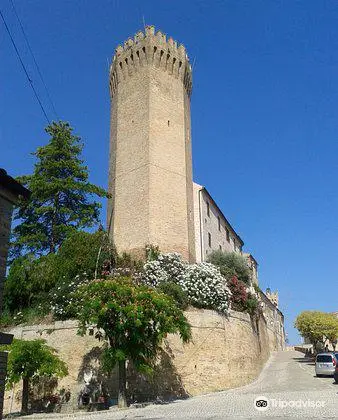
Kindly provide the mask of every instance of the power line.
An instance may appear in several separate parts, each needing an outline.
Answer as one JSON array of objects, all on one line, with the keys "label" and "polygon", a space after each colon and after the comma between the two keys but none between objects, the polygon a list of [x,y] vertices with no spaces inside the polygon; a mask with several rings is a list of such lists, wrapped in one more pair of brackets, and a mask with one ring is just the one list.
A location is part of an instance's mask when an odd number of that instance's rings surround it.
[{"label": "power line", "polygon": [[48,123],[50,125],[50,121],[44,108],[35,89],[32,81],[29,76],[26,68],[22,60],[19,52],[11,33],[1,10],[0,9],[0,14],[4,24],[12,43],[17,55],[25,74],[29,83],[30,84],[36,98],[45,117]]},{"label": "power line", "polygon": [[41,80],[44,86],[49,101],[51,105],[56,118],[57,119],[58,119],[58,115],[56,111],[55,107],[48,89],[39,66],[36,60],[35,56],[33,52],[27,36],[23,26],[16,9],[13,0],[10,0],[15,14],[17,19],[19,23],[24,37],[29,50],[34,62],[38,72]]}]

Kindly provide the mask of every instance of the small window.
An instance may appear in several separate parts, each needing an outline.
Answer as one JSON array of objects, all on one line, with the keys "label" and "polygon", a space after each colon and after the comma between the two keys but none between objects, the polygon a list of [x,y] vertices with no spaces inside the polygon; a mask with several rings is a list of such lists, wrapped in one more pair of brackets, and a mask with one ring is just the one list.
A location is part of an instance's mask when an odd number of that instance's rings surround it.
[{"label": "small window", "polygon": [[211,235],[212,234],[208,233],[208,244],[211,249]]},{"label": "small window", "polygon": [[168,124],[168,128],[170,125],[170,120],[168,120],[167,122]]},{"label": "small window", "polygon": [[222,251],[222,247],[223,246],[219,245],[219,250]]},{"label": "small window", "polygon": [[218,230],[221,231],[221,220],[219,216],[218,217]]},{"label": "small window", "polygon": [[210,205],[208,201],[207,204],[207,216],[210,217]]},{"label": "small window", "polygon": [[229,243],[230,241],[230,233],[228,229],[226,227],[226,238]]}]

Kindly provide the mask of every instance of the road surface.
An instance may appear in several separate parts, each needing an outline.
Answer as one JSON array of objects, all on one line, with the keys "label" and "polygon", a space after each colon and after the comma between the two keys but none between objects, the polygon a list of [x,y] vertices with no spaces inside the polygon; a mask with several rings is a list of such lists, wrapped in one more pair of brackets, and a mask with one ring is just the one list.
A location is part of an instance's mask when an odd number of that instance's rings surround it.
[{"label": "road surface", "polygon": [[[286,351],[274,353],[257,380],[251,384],[240,388],[200,396],[165,404],[149,405],[143,408],[132,408],[120,411],[114,410],[93,413],[58,415],[37,415],[25,417],[29,419],[62,419],[73,418],[79,420],[125,420],[129,419],[148,420],[171,419],[204,419],[215,420],[269,418],[273,419],[298,418],[309,419],[313,418],[338,419],[338,388],[332,377],[316,378],[314,374],[314,366],[304,358],[302,354],[294,351]],[[267,401],[268,406],[264,407],[265,403],[257,403],[262,405],[260,410],[256,409],[254,403],[257,398]]]}]

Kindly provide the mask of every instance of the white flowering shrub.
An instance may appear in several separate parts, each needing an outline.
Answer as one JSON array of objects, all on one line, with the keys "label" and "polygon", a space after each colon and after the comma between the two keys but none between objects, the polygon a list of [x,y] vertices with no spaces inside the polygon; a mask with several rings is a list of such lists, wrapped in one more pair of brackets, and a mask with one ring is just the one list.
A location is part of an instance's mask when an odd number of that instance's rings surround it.
[{"label": "white flowering shrub", "polygon": [[179,283],[186,269],[187,264],[182,261],[180,254],[176,253],[167,253],[165,254],[159,254],[158,259],[146,262],[144,266],[143,281],[147,284],[151,286],[156,287],[163,282],[167,282],[171,281],[177,283]]},{"label": "white flowering shrub", "polygon": [[51,309],[54,315],[58,319],[63,319],[72,318],[76,316],[73,306],[73,294],[80,286],[89,282],[89,280],[86,271],[80,275],[76,276],[73,281],[69,282],[66,278],[63,282],[59,282],[51,292]]},{"label": "white flowering shrub", "polygon": [[182,261],[181,256],[177,253],[168,253],[166,254],[159,254],[158,259],[149,261],[144,265],[143,282],[151,286],[156,287],[167,282],[173,282],[180,285],[183,291],[186,293],[191,304],[200,307],[214,309],[227,314],[230,304],[230,299],[231,293],[218,267],[210,263],[194,264],[190,265]]},{"label": "white flowering shrub", "polygon": [[180,284],[182,288],[187,294],[191,303],[199,307],[207,308],[216,310],[226,314],[229,310],[231,293],[230,290],[227,286],[224,278],[217,267],[210,263],[201,263],[187,266],[184,275],[180,281]]},{"label": "white flowering shrub", "polygon": [[246,290],[247,294],[252,296],[258,299],[259,295],[258,297],[258,294],[255,289],[253,285],[250,285],[250,286],[246,288]]}]

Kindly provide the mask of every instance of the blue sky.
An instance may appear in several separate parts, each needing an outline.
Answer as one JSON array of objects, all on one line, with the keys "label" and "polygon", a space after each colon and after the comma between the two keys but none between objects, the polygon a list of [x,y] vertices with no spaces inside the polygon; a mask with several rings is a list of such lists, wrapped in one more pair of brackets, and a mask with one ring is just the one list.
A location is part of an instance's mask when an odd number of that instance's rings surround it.
[{"label": "blue sky", "polygon": [[[260,264],[260,283],[263,288],[279,289],[280,305],[286,317],[286,327],[291,343],[299,342],[299,338],[292,326],[296,315],[304,309],[338,311],[336,292],[338,265],[338,196],[337,192],[338,156],[338,3],[334,1],[294,0],[164,1],[14,0],[60,118],[69,121],[85,143],[84,156],[90,170],[91,181],[107,187],[109,123],[108,67],[116,46],[142,27],[143,16],[147,24],[152,24],[185,45],[194,67],[194,83],[192,101],[192,126],[194,177],[197,182],[206,186],[244,241],[246,250],[252,253]],[[47,141],[44,133],[45,119],[26,80],[5,29],[0,24],[0,131],[1,157],[0,164],[14,176],[31,172],[34,160],[30,153]],[[50,117],[54,117],[26,46],[9,0],[2,0],[1,7],[33,80]]]}]

